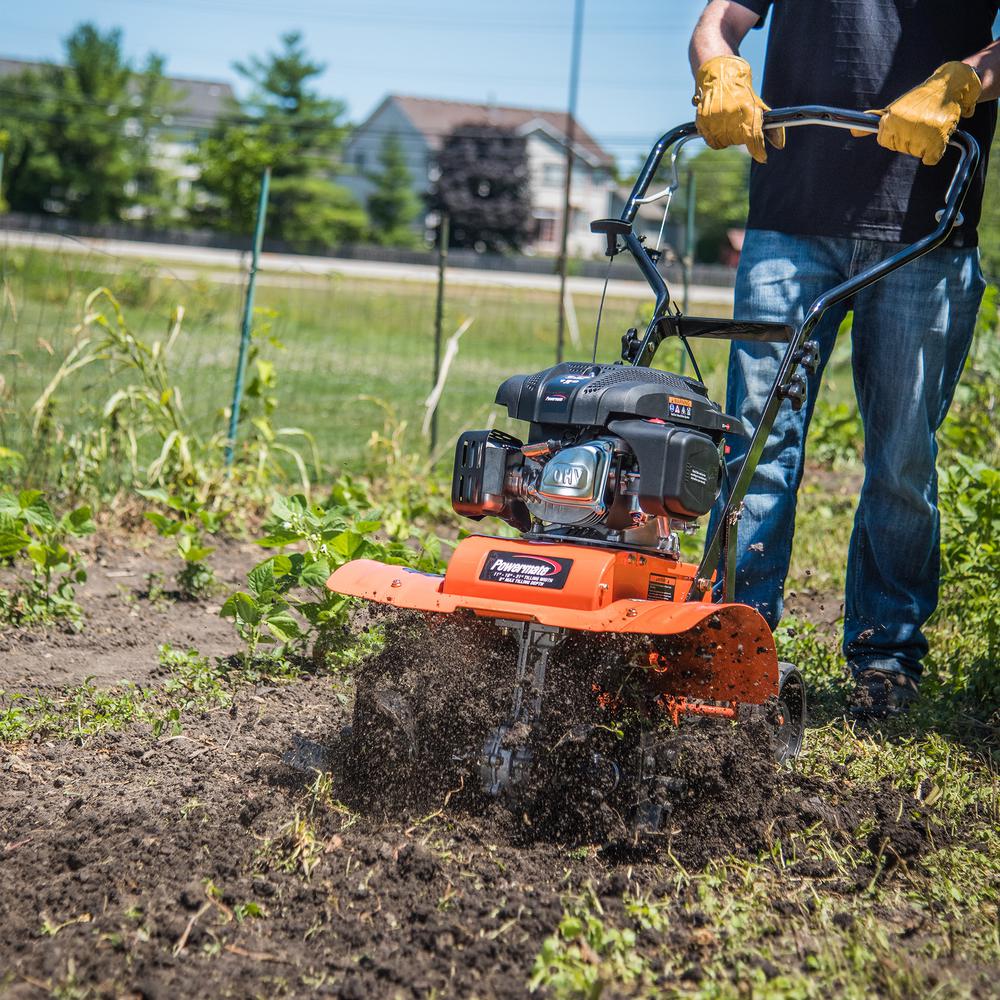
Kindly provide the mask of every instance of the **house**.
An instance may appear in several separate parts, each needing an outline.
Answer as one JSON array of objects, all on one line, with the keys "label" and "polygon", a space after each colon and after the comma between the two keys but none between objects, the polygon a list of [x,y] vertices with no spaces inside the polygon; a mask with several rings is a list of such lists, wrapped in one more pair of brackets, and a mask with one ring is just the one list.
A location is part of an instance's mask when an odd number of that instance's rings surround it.
[{"label": "house", "polygon": [[[526,137],[531,177],[532,204],[536,227],[530,250],[543,254],[559,253],[565,189],[565,145],[569,120],[567,112],[462,102],[389,94],[352,134],[344,150],[344,163],[350,173],[337,179],[364,203],[373,186],[366,176],[378,168],[380,151],[387,135],[395,134],[404,150],[416,193],[424,195],[435,178],[435,156],[449,132],[462,125],[486,125],[510,129]],[[575,129],[574,158],[569,245],[571,253],[590,256],[600,250],[588,227],[593,219],[607,217],[614,188],[612,158],[578,122]]]},{"label": "house", "polygon": [[[230,84],[223,81],[168,76],[164,78],[171,91],[172,104],[162,117],[162,128],[158,130],[153,147],[153,164],[174,178],[178,198],[186,198],[197,175],[197,168],[189,161],[199,143],[212,129],[220,117],[233,113],[236,107],[234,93]],[[48,64],[9,58],[0,58],[0,79],[21,74],[26,71],[38,71]]]}]

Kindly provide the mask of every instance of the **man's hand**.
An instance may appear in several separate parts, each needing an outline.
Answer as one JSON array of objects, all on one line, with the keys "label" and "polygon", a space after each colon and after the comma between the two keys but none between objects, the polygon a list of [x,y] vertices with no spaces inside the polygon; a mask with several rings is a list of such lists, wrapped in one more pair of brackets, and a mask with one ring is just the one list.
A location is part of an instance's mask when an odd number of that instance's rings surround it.
[{"label": "man's hand", "polygon": [[877,136],[879,144],[888,149],[918,157],[926,165],[935,165],[940,161],[961,118],[971,116],[982,91],[982,84],[976,72],[966,63],[955,61],[944,64],[926,81],[903,95],[880,112],[882,116]]},{"label": "man's hand", "polygon": [[[717,150],[734,145],[745,145],[752,158],[760,163],[767,162],[764,142],[763,113],[769,109],[753,89],[751,68],[744,59],[733,55],[721,55],[710,59],[700,66],[695,74],[696,90],[693,102],[697,109],[696,124],[699,132],[709,146]],[[785,129],[768,132],[768,139],[777,148],[783,148],[785,143]]]}]

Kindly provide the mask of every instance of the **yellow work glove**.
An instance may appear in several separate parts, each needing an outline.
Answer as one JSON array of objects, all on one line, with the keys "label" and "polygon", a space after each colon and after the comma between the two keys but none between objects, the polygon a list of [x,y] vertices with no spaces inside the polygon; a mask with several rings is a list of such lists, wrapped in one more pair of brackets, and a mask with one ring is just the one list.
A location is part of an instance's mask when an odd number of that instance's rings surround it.
[{"label": "yellow work glove", "polygon": [[[699,132],[709,146],[717,150],[734,145],[745,145],[752,158],[761,163],[766,162],[763,123],[763,112],[770,110],[753,89],[751,66],[743,59],[735,56],[718,56],[706,61],[696,72],[696,91],[693,103],[697,109],[696,124]],[[777,148],[784,148],[786,131],[775,129],[767,133],[768,140]]]},{"label": "yellow work glove", "polygon": [[982,89],[981,81],[975,71],[965,63],[952,61],[941,65],[929,79],[901,96],[882,111],[873,112],[882,116],[877,135],[878,143],[888,149],[920,158],[925,165],[936,165],[944,154],[947,144],[961,117],[972,116]]}]

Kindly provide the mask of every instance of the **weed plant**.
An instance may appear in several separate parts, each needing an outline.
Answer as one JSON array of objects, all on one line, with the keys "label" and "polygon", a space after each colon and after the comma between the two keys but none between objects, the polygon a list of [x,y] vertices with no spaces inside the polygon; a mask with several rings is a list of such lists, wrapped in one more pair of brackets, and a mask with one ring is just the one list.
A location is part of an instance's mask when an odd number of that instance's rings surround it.
[{"label": "weed plant", "polygon": [[69,546],[72,541],[95,531],[89,507],[81,506],[58,517],[40,490],[26,490],[16,493],[0,488],[0,564],[7,563],[12,569],[15,581],[13,589],[0,589],[0,624],[29,625],[64,620],[79,628],[82,622],[82,612],[75,599],[75,587],[87,579],[83,558]]},{"label": "weed plant", "polygon": [[[165,338],[148,343],[131,332],[120,303],[109,289],[101,287],[86,297],[83,319],[74,332],[74,344],[32,408],[35,440],[57,442],[61,454],[60,483],[79,494],[108,499],[121,490],[138,486],[193,497],[208,505],[233,492],[259,498],[286,477],[282,458],[290,460],[306,493],[310,490],[309,462],[287,440],[302,438],[310,450],[313,470],[319,463],[311,436],[300,428],[274,427],[276,366],[261,357],[256,342],[250,351],[250,368],[232,469],[228,469],[223,457],[227,440],[221,430],[207,437],[195,428],[185,409],[179,380],[170,359],[183,330],[184,307],[174,309]],[[72,396],[85,371],[97,376],[108,394],[98,406],[91,405],[93,386],[82,404],[65,414],[61,402]],[[229,414],[220,412],[220,426]],[[256,335],[266,336],[266,324]]]},{"label": "weed plant", "polygon": [[177,553],[183,564],[176,578],[181,597],[191,600],[202,599],[210,595],[216,585],[213,568],[205,561],[215,548],[205,543],[205,535],[215,534],[221,526],[223,515],[220,511],[209,510],[193,495],[172,495],[161,489],[139,491],[140,495],[162,506],[166,512],[147,511],[144,516],[153,524],[161,537],[174,539]]}]

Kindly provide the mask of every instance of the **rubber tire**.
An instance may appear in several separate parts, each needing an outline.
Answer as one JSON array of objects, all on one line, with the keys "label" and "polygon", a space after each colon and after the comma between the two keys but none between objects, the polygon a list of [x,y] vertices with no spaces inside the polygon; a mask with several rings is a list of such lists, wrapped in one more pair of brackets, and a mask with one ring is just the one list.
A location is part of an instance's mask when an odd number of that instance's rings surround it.
[{"label": "rubber tire", "polygon": [[782,721],[777,724],[772,740],[776,759],[780,765],[795,759],[801,751],[807,718],[807,701],[805,685],[802,676],[792,663],[779,662],[779,685],[778,700]]}]

